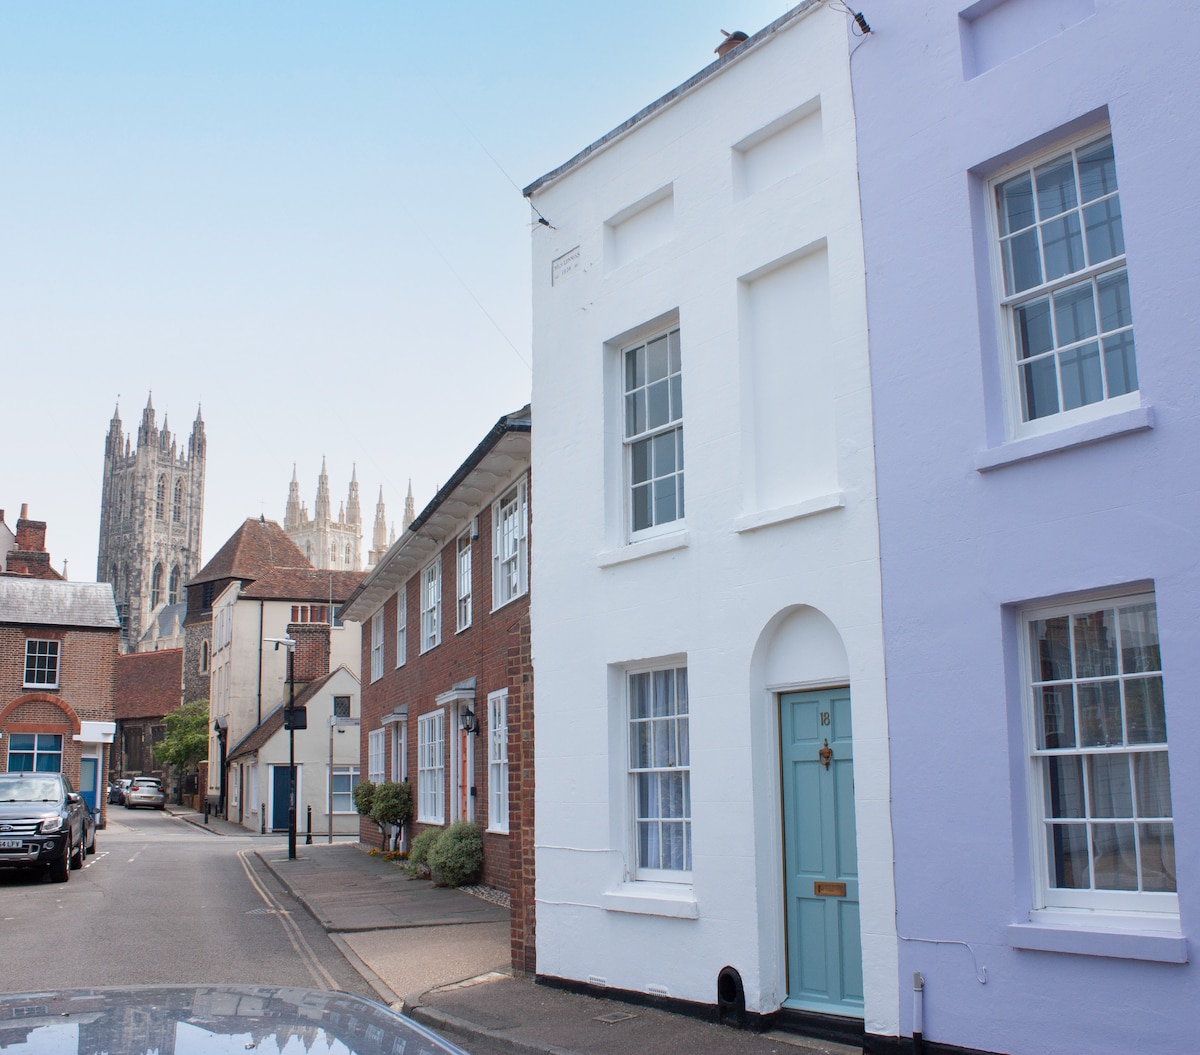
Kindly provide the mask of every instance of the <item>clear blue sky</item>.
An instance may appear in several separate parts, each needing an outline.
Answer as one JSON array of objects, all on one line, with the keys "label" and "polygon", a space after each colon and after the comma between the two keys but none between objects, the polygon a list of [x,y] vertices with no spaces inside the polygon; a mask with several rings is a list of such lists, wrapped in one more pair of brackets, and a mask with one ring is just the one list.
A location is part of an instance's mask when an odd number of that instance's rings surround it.
[{"label": "clear blue sky", "polygon": [[0,388],[3,393],[0,502],[10,527],[26,502],[32,518],[47,521],[51,562],[75,580],[94,580],[104,436],[117,403],[127,432],[135,432],[148,396],[183,444],[200,404],[209,436],[203,557],[209,559],[246,516],[282,519],[294,462],[310,511],[324,455],[337,508],[356,462],[368,530],[380,486],[397,528],[410,477],[419,511],[499,416],[526,403],[530,390],[530,213],[518,191],[714,60],[721,29],[755,32],[791,8],[785,0],[665,0],[655,3],[288,3],[56,2],[0,5]]}]

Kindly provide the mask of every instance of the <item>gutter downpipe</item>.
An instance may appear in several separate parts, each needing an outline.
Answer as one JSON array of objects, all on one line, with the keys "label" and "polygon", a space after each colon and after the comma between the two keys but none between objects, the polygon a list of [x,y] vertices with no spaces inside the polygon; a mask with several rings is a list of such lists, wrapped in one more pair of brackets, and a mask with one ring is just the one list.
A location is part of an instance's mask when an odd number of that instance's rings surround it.
[{"label": "gutter downpipe", "polygon": [[912,1021],[913,1055],[923,1055],[924,1050],[923,1041],[923,1001],[924,979],[920,972],[913,972],[913,1017]]},{"label": "gutter downpipe", "polygon": [[258,666],[257,689],[257,718],[256,729],[262,722],[262,689],[263,655],[264,609],[265,601],[260,600],[260,624],[258,638]]}]

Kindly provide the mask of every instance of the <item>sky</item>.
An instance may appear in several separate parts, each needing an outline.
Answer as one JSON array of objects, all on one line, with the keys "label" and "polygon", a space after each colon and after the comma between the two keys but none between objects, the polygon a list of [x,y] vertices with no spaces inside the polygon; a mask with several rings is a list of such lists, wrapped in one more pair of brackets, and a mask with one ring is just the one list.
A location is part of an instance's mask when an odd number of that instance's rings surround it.
[{"label": "sky", "polygon": [[148,398],[184,449],[199,408],[208,440],[202,558],[207,561],[247,517],[282,519],[294,466],[311,515],[324,459],[336,512],[356,468],[368,547],[379,490],[398,531],[410,480],[419,512],[499,417],[528,403],[531,387],[531,212],[520,191],[714,60],[722,30],[756,32],[794,6],[789,0],[689,0],[416,4],[404,1],[57,2],[0,5],[0,507],[12,529],[25,502],[31,519],[46,521],[51,564],[74,580],[95,581],[105,436],[115,408],[134,437]]}]

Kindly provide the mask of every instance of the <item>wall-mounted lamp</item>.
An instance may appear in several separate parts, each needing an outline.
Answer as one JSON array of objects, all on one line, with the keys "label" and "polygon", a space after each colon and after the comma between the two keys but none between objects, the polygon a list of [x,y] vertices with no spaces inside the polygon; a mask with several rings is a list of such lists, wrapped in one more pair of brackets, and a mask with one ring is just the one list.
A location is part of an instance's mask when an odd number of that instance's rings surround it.
[{"label": "wall-mounted lamp", "polygon": [[476,717],[473,711],[468,707],[464,707],[460,714],[460,722],[462,730],[468,733],[477,735],[479,731],[479,725]]}]

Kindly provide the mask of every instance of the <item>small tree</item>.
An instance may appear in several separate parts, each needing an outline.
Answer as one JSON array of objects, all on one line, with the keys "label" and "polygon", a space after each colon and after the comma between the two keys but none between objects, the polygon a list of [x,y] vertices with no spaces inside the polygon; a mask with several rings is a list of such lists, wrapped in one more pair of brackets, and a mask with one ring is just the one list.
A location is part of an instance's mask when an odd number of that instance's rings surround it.
[{"label": "small tree", "polygon": [[369,815],[379,825],[385,844],[388,837],[387,826],[391,825],[399,827],[405,825],[411,820],[413,809],[410,786],[408,782],[394,782],[386,781],[375,785]]},{"label": "small tree", "polygon": [[158,762],[171,766],[180,776],[193,772],[199,761],[207,756],[209,741],[208,731],[209,713],[208,700],[187,703],[164,717],[165,734],[163,740],[154,746],[153,753]]},{"label": "small tree", "polygon": [[363,779],[356,784],[353,791],[353,800],[356,811],[362,816],[372,819],[371,814],[377,785],[368,779]]}]

